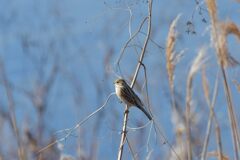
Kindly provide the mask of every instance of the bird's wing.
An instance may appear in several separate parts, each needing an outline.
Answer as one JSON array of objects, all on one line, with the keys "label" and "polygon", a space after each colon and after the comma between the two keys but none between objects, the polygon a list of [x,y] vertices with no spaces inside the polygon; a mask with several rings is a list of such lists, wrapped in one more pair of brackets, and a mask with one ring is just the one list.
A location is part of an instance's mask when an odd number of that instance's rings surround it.
[{"label": "bird's wing", "polygon": [[123,95],[121,96],[124,96],[127,101],[133,105],[138,106],[143,106],[143,103],[142,102],[132,89],[128,86],[126,88],[125,86],[123,90],[122,88]]}]

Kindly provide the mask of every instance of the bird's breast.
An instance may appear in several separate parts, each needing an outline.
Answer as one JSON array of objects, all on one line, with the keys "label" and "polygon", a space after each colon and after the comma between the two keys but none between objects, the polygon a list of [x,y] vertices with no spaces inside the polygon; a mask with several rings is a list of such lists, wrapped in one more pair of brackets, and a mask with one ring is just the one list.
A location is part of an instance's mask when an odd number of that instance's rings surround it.
[{"label": "bird's breast", "polygon": [[115,86],[115,91],[117,96],[121,99],[121,87],[119,86]]}]

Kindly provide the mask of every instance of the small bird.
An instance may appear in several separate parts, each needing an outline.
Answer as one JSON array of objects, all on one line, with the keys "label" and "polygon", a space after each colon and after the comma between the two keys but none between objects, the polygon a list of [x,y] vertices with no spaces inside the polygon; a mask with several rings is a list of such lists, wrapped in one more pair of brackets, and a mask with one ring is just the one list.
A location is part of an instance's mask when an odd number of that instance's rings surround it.
[{"label": "small bird", "polygon": [[124,102],[129,107],[134,106],[138,107],[141,111],[143,111],[150,121],[152,118],[148,112],[144,109],[144,106],[141,100],[140,99],[130,87],[126,82],[124,79],[118,79],[114,81],[115,86],[115,90],[116,94],[120,100]]}]

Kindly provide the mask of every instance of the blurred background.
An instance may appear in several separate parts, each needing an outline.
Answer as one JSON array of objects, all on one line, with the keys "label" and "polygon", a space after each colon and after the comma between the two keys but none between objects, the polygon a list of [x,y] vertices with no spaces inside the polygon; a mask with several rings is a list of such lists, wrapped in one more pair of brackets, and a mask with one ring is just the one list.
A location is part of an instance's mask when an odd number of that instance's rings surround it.
[{"label": "blurred background", "polygon": [[[130,85],[147,32],[147,23],[145,23],[135,39],[129,43],[120,60],[121,50],[132,35],[137,31],[143,20],[148,14],[148,0],[40,0],[0,0],[0,141],[0,160],[10,160],[20,159],[19,155],[23,155],[24,159],[76,159],[83,160],[102,159],[106,160],[116,159],[120,141],[124,110],[123,106],[115,96],[111,97],[105,107],[73,132],[68,138],[53,145],[44,150],[39,155],[38,151],[53,142],[65,136],[65,132],[55,133],[64,129],[74,127],[78,122],[103,105],[110,93],[114,92],[114,80],[120,76],[125,78]],[[182,117],[184,113],[186,102],[186,84],[190,67],[200,48],[207,47],[205,71],[209,86],[209,94],[212,99],[216,78],[219,82],[218,93],[216,97],[215,113],[219,122],[224,156],[233,159],[234,154],[228,116],[226,100],[221,76],[217,76],[218,66],[214,48],[211,44],[210,29],[210,20],[205,2],[200,0],[153,0],[152,17],[152,27],[150,39],[143,62],[146,67],[148,95],[151,109],[157,123],[160,127],[162,134],[156,134],[145,116],[137,109],[131,107],[128,127],[136,128],[146,125],[143,129],[129,129],[128,136],[129,145],[125,145],[123,159],[176,159],[173,149],[180,155],[186,152],[177,145],[184,145],[184,126]],[[209,108],[205,98],[202,84],[201,71],[195,75],[193,83],[192,110],[192,135],[194,159],[199,159],[201,154],[209,115]],[[181,15],[176,27],[177,35],[175,51],[183,54],[176,66],[174,74],[174,91],[179,112],[175,113],[172,107],[166,64],[165,47],[170,24],[180,13]],[[221,0],[217,2],[219,20],[231,20],[240,27],[240,3],[236,1]],[[239,66],[227,69],[230,87],[237,120],[240,121],[239,95],[240,81]],[[146,79],[143,68],[141,69],[134,89],[147,105]],[[240,48],[239,41],[232,35],[228,39],[228,50],[236,60],[240,61]],[[208,149],[208,159],[216,159],[216,140],[214,131],[211,131]],[[121,71],[121,73],[117,64],[118,60]]]}]

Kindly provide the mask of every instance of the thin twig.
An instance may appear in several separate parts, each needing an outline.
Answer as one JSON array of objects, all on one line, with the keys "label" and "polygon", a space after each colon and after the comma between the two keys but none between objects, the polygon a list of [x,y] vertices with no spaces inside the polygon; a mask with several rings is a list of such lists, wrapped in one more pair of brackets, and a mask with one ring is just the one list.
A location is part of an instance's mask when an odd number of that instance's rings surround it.
[{"label": "thin twig", "polygon": [[144,71],[145,83],[146,83],[145,87],[146,85],[147,102],[148,107],[149,111],[149,112],[153,118],[152,121],[150,131],[148,137],[148,143],[146,144],[149,144],[150,135],[152,127],[153,124],[154,126],[154,128],[156,132],[157,133],[156,129],[157,131],[158,129],[159,134],[160,132],[161,138],[162,136],[164,140],[165,141],[163,142],[168,144],[170,148],[173,152],[178,160],[182,160],[181,159],[175,150],[173,146],[172,148],[172,146],[168,141],[167,139],[161,131],[159,127],[157,126],[157,130],[156,128],[157,123],[155,121],[154,116],[150,107],[149,97],[148,92],[148,86],[147,71],[145,66],[142,62],[141,66],[142,64]]},{"label": "thin twig", "polygon": [[148,109],[151,116],[153,117],[152,111],[150,105],[149,97],[148,86],[147,71],[146,67],[142,62],[141,64],[143,67],[144,71],[145,85],[146,90],[146,94],[147,98],[146,96],[147,100],[147,109]]},{"label": "thin twig", "polygon": [[89,119],[98,112],[104,108],[112,95],[115,95],[115,92],[114,92],[110,94],[107,98],[103,105],[99,108],[90,114],[82,120],[75,125],[74,127],[66,129],[61,130],[56,132],[55,134],[61,133],[65,133],[66,135],[64,137],[54,141],[38,151],[37,154],[39,154],[44,151],[50,147],[51,147],[56,144],[60,142],[65,141],[68,137],[72,135],[73,132],[77,129]]},{"label": "thin twig", "polygon": [[118,69],[119,69],[119,70],[121,74],[120,66],[120,62],[123,55],[123,54],[128,46],[128,45],[138,34],[141,30],[145,22],[148,18],[149,17],[145,17],[141,23],[139,27],[135,33],[131,36],[125,44],[123,48],[121,50],[119,58],[118,58],[116,63],[114,64],[116,64]]},{"label": "thin twig", "polygon": [[130,7],[128,5],[129,17],[130,15],[129,21],[129,25],[128,30],[129,28],[129,34],[131,38],[132,36],[131,25],[133,14],[132,16],[132,11]]},{"label": "thin twig", "polygon": [[[148,13],[148,29],[147,34],[143,47],[136,70],[131,84],[131,88],[133,88],[134,84],[135,84],[136,80],[138,74],[144,57],[147,45],[150,37],[151,29],[151,20],[152,4],[152,0],[149,0]],[[129,111],[128,110],[128,106],[126,106],[125,109],[124,115],[124,119],[122,131],[122,134],[119,148],[118,157],[117,159],[120,160],[122,159],[123,149],[125,140],[126,138],[127,132],[126,128],[127,130],[128,115]],[[132,38],[130,38],[129,41],[130,42]],[[120,58],[122,54],[121,54],[119,58],[120,61]],[[145,21],[144,19],[143,23]],[[136,32],[137,33],[140,31]],[[119,65],[119,60],[118,63]]]},{"label": "thin twig", "polygon": [[163,144],[168,144],[168,145],[175,155],[177,160],[181,160],[180,156],[178,155],[174,148],[167,139],[164,134],[161,130],[157,123],[153,121],[154,122],[154,126],[155,130],[159,132],[159,133],[163,139],[164,140]]},{"label": "thin twig", "polygon": [[135,160],[136,160],[134,152],[129,140],[128,139],[126,136],[126,140],[130,151],[132,155],[132,158]]},{"label": "thin twig", "polygon": [[147,123],[139,127],[131,127],[127,126],[127,129],[135,131],[138,130],[146,128],[150,123],[151,125],[151,121],[148,121]]},{"label": "thin twig", "polygon": [[147,152],[149,152],[150,140],[150,138],[152,130],[153,123],[151,123],[151,125],[148,136],[147,141]]},{"label": "thin twig", "polygon": [[[162,50],[165,49],[165,48],[161,46],[155,41],[151,38],[149,38],[150,41],[160,49]],[[147,34],[142,31],[138,32],[146,36]]]}]

